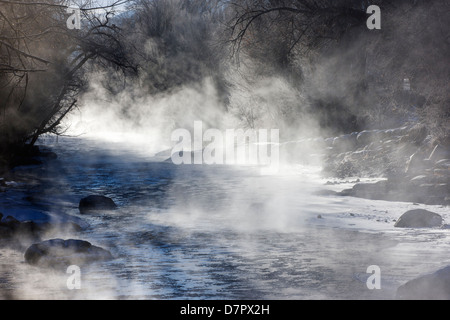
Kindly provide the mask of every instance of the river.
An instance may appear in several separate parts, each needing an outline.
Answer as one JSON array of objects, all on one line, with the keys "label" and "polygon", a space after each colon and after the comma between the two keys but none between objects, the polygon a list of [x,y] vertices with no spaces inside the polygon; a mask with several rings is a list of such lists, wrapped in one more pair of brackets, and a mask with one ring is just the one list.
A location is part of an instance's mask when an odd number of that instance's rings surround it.
[{"label": "river", "polygon": [[[408,209],[423,208],[439,213],[448,222],[450,217],[447,208],[400,202],[377,201],[331,195],[320,195],[316,192],[325,189],[338,190],[352,186],[351,182],[328,186],[320,175],[320,167],[296,164],[283,167],[277,175],[263,175],[258,168],[247,166],[209,165],[177,165],[114,144],[78,138],[60,138],[58,142],[46,141],[59,157],[40,168],[20,168],[15,171],[17,176],[37,175],[38,186],[21,191],[42,202],[39,210],[71,216],[83,222],[87,228],[77,233],[55,234],[51,237],[84,239],[111,251],[114,260],[81,267],[81,288],[72,290],[67,287],[67,270],[47,270],[24,263],[23,247],[3,245],[0,252],[0,297],[19,299],[304,299],[393,299],[398,286],[422,274],[431,272],[450,264],[450,229],[394,229],[395,220]],[[120,208],[114,211],[81,216],[78,210],[79,199],[90,194],[100,194],[111,197]],[[372,274],[366,268],[374,265],[379,267],[380,288],[370,289],[366,282]],[[11,190],[1,197],[12,197]]]}]

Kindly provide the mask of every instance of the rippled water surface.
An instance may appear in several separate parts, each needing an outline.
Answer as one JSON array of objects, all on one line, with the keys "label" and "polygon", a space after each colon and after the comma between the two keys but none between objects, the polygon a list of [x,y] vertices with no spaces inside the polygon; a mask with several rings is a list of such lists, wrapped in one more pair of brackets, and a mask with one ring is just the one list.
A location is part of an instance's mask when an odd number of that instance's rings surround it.
[{"label": "rippled water surface", "polygon": [[[82,285],[80,290],[68,290],[66,270],[45,270],[27,265],[23,260],[23,248],[4,246],[0,252],[0,287],[3,297],[25,298],[150,299],[393,299],[398,286],[410,279],[449,264],[449,230],[397,230],[393,225],[402,212],[418,205],[318,195],[314,192],[326,188],[315,167],[289,166],[276,175],[261,175],[258,168],[244,167],[187,165],[179,166],[108,145],[71,138],[63,140],[53,147],[60,157],[38,172],[43,185],[33,190],[33,196],[46,204],[47,210],[72,215],[85,221],[89,226],[79,233],[53,235],[83,239],[110,250],[115,258],[111,261],[81,267]],[[79,199],[90,194],[101,194],[111,197],[119,206],[118,210],[81,216],[77,208]],[[370,274],[365,272],[369,265],[379,265],[381,272],[381,290],[368,290],[366,281]],[[446,208],[431,208],[447,217]]]}]

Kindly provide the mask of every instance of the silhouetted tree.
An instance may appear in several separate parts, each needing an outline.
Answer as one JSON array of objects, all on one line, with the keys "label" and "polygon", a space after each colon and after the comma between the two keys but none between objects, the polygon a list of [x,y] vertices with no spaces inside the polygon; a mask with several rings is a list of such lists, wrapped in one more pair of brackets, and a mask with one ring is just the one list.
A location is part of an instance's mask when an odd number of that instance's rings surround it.
[{"label": "silhouetted tree", "polygon": [[91,61],[115,66],[117,68],[130,68],[124,50],[120,29],[111,22],[118,5],[122,5],[127,1],[116,1],[108,4],[96,5],[92,0],[81,3],[79,7],[81,22],[80,29],[68,28],[68,20],[71,15],[67,10],[67,1],[62,0],[22,1],[0,0],[0,152],[7,155],[14,153],[14,149],[27,145],[33,145],[39,136],[45,133],[59,133],[61,120],[77,105],[77,95],[85,83],[82,71],[85,65]]}]

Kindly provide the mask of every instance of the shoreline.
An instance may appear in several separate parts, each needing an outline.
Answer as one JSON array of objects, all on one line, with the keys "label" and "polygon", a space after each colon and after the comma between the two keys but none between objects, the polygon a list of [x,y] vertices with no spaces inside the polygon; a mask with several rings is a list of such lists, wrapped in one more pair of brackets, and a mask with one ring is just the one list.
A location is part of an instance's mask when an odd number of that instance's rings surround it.
[{"label": "shoreline", "polygon": [[[46,235],[70,233],[76,233],[87,227],[87,223],[80,218],[75,216],[53,210],[58,205],[50,203],[44,199],[39,197],[46,193],[49,182],[42,178],[48,167],[58,157],[47,146],[43,146],[44,151],[30,157],[30,161],[24,160],[28,165],[18,165],[10,169],[4,174],[0,175],[0,213],[3,217],[0,221],[3,225],[3,234],[0,233],[0,240],[5,241],[23,238],[30,240],[39,240]],[[10,227],[10,232],[4,228]],[[26,224],[27,228],[23,228]]]}]

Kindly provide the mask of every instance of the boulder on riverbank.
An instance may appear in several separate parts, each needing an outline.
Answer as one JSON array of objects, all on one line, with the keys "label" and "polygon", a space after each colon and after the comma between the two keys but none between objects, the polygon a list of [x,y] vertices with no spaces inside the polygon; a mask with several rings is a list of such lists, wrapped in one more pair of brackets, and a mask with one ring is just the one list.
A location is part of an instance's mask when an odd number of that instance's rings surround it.
[{"label": "boulder on riverbank", "polygon": [[111,198],[105,196],[97,195],[91,195],[89,196],[84,198],[80,200],[79,205],[79,210],[81,214],[85,214],[91,211],[95,211],[100,210],[100,211],[107,210],[113,210],[117,208],[117,206]]},{"label": "boulder on riverbank", "polygon": [[30,264],[47,267],[54,267],[74,265],[81,265],[98,261],[105,261],[113,258],[111,253],[107,250],[93,245],[87,241],[75,239],[70,239],[66,240],[60,239],[52,239],[31,245],[26,251],[24,255],[25,261]]},{"label": "boulder on riverbank", "polygon": [[409,281],[398,288],[396,295],[396,299],[403,300],[450,300],[450,265],[431,274],[422,276]]},{"label": "boulder on riverbank", "polygon": [[401,228],[426,228],[441,227],[443,223],[443,219],[439,214],[429,211],[422,209],[413,209],[415,210],[410,210],[404,213],[396,222],[394,226]]}]

